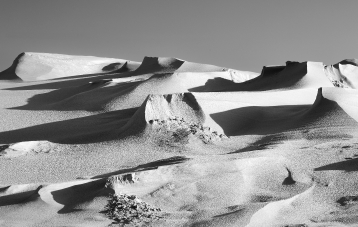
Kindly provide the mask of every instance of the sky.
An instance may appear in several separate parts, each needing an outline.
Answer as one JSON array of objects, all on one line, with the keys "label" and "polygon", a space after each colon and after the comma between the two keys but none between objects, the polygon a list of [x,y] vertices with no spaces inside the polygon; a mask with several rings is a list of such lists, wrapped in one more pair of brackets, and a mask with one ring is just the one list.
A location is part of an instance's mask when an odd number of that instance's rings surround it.
[{"label": "sky", "polygon": [[0,0],[0,72],[10,66],[17,55],[23,52],[37,52],[108,57],[140,61],[146,56],[174,57],[195,62],[211,64],[236,69],[260,72],[263,65],[281,65],[288,61],[315,61],[333,64],[347,58],[358,58],[357,46],[358,30],[358,0],[352,0],[223,0],[61,0]]}]

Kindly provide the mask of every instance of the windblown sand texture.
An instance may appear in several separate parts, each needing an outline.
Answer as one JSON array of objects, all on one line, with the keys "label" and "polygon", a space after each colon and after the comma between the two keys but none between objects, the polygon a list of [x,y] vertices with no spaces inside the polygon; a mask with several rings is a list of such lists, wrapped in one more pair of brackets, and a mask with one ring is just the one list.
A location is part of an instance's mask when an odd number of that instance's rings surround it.
[{"label": "windblown sand texture", "polygon": [[251,227],[358,226],[358,81],[358,60],[352,58],[330,66],[317,62],[288,62],[284,65],[264,67],[260,74],[165,57],[146,57],[140,62],[119,59],[39,53],[21,53],[11,66],[0,74],[0,226],[77,226],[110,226],[112,222],[102,212],[111,194],[135,195],[142,201],[161,209],[163,218],[142,225],[148,226],[220,226]]}]

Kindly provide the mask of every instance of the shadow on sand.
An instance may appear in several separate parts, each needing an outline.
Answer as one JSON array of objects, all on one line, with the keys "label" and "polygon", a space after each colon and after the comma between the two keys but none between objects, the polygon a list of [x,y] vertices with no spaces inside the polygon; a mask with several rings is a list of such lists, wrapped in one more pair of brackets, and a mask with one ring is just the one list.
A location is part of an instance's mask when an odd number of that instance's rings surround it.
[{"label": "shadow on sand", "polygon": [[6,144],[24,141],[47,140],[51,142],[72,144],[91,143],[108,141],[116,138],[118,129],[125,125],[127,122],[137,110],[137,108],[128,109],[108,112],[100,114],[84,117],[68,120],[48,123],[10,131],[0,132],[0,143]]},{"label": "shadow on sand", "polygon": [[190,92],[220,92],[243,91],[262,91],[288,88],[296,85],[307,73],[307,62],[300,63],[298,62],[287,62],[286,66],[264,67],[261,73],[258,77],[252,79],[241,83],[236,83],[232,81],[221,78],[217,78],[208,80],[204,86],[189,89]]},{"label": "shadow on sand", "polygon": [[358,158],[353,159],[349,160],[333,163],[319,167],[314,169],[314,171],[321,171],[336,170],[340,170],[348,172],[357,171],[358,171]]},{"label": "shadow on sand", "polygon": [[155,161],[133,167],[134,168],[123,169],[113,172],[95,176],[90,179],[105,178],[106,178],[111,176],[121,174],[133,172],[138,172],[143,171],[156,169],[161,166],[171,165],[183,163],[184,162],[189,160],[191,159],[183,156],[174,156],[169,158]]}]

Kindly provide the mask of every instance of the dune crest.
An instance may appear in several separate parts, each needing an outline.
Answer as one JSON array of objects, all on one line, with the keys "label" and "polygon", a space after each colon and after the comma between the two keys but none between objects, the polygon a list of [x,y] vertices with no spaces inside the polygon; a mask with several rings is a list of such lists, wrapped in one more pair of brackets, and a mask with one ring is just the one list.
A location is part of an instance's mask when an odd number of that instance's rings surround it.
[{"label": "dune crest", "polygon": [[137,74],[154,73],[169,73],[173,72],[179,68],[179,67],[185,62],[181,60],[176,58],[162,57],[149,57],[145,56],[140,65],[133,73]]},{"label": "dune crest", "polygon": [[127,60],[120,59],[106,58],[102,58],[90,56],[76,56],[59,54],[39,53],[26,52],[19,55],[14,62],[11,69],[14,70],[15,75],[19,77],[24,81],[45,80],[88,74],[103,73],[102,68],[109,65],[111,63],[118,63],[124,64]]}]

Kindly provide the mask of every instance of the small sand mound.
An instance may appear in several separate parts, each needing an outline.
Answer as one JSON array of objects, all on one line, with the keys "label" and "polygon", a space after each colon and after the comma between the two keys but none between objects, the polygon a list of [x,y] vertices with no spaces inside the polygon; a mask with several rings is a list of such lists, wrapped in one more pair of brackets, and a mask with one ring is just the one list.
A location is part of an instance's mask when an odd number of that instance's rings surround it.
[{"label": "small sand mound", "polygon": [[30,154],[51,153],[56,151],[56,144],[52,143],[48,141],[27,141],[25,142],[20,142],[9,145],[5,150],[0,151],[0,156],[6,157],[8,158],[20,156]]}]

